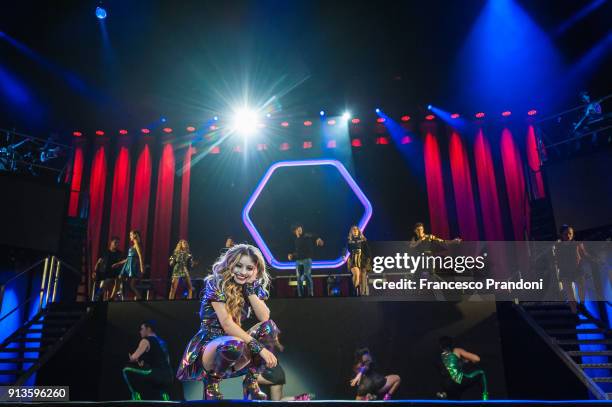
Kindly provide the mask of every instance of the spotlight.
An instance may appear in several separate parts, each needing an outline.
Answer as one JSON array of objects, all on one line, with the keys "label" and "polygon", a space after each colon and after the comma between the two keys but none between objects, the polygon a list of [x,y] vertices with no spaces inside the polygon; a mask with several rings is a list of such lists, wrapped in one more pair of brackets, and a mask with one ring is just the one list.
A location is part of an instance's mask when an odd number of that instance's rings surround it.
[{"label": "spotlight", "polygon": [[142,134],[149,134],[150,132],[151,131],[147,128],[142,128],[141,131]]},{"label": "spotlight", "polygon": [[218,119],[219,121],[218,116],[214,116],[213,119],[214,121],[218,121]]},{"label": "spotlight", "polygon": [[78,131],[74,131],[73,134],[74,137],[80,137],[82,136],[82,132]]},{"label": "spotlight", "polygon": [[428,110],[432,110],[432,106],[430,103],[427,107]]},{"label": "spotlight", "polygon": [[288,127],[289,125],[290,124],[286,121],[285,121],[281,123],[281,126],[284,127]]},{"label": "spotlight", "polygon": [[537,110],[533,109],[531,110],[529,110],[528,113],[529,116],[533,116],[537,114]]},{"label": "spotlight", "polygon": [[483,112],[477,112],[475,115],[476,118],[480,119],[485,117],[485,113]]},{"label": "spotlight", "polygon": [[266,118],[271,118],[271,113],[267,113],[266,116]]},{"label": "spotlight", "polygon": [[128,133],[129,132],[125,129],[120,129],[119,132],[120,135],[127,135]]},{"label": "spotlight", "polygon": [[166,127],[162,129],[162,131],[168,134],[172,133],[173,129],[169,127]]},{"label": "spotlight", "polygon": [[380,108],[376,108],[375,111],[376,113],[380,113],[381,111],[381,109]]},{"label": "spotlight", "polygon": [[308,121],[304,121],[304,126],[308,127],[312,126],[312,121],[306,120]]},{"label": "spotlight", "polygon": [[328,124],[328,125],[332,126],[336,124],[336,120],[332,119],[331,119],[327,122]]},{"label": "spotlight", "polygon": [[319,112],[320,116],[324,116],[325,115],[325,111],[323,110],[322,110]]},{"label": "spotlight", "polygon": [[505,111],[500,114],[504,117],[508,117],[511,116],[512,112],[511,114],[511,111]]},{"label": "spotlight", "polygon": [[161,117],[160,118],[160,122],[163,123],[167,122],[167,118],[163,116]]},{"label": "spotlight", "polygon": [[360,119],[358,118],[353,118],[351,121],[351,123],[355,124],[359,124],[360,123]]},{"label": "spotlight", "polygon": [[197,129],[195,127],[191,126],[187,126],[186,129],[189,132],[193,132]]},{"label": "spotlight", "polygon": [[409,115],[405,115],[401,117],[401,121],[406,122],[408,122],[410,120],[410,116]]},{"label": "spotlight", "polygon": [[348,121],[351,117],[351,116],[350,112],[345,112],[344,114],[343,112],[342,118],[344,121]]},{"label": "spotlight", "polygon": [[98,19],[103,20],[107,17],[107,13],[105,9],[105,8],[98,6],[95,10],[95,14]]},{"label": "spotlight", "polygon": [[379,118],[377,118],[376,121],[378,123],[383,123],[387,120],[385,118],[381,117]]},{"label": "spotlight", "polygon": [[435,119],[435,115],[431,114],[426,116],[425,117],[426,120],[431,121]]},{"label": "spotlight", "polygon": [[104,136],[105,132],[101,130],[96,130],[95,133],[98,136]]},{"label": "spotlight", "polygon": [[460,117],[461,116],[457,113],[454,113],[450,115],[451,119],[456,119]]},{"label": "spotlight", "polygon": [[258,116],[256,112],[252,110],[246,108],[242,108],[235,111],[232,123],[232,128],[237,132],[243,135],[248,135],[252,134],[256,131],[258,122]]}]

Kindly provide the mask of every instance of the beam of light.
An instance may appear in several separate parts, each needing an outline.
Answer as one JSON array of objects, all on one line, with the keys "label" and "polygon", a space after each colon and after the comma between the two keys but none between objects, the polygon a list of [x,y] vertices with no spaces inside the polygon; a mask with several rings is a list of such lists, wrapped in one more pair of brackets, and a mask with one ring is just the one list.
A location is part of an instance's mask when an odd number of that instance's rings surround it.
[{"label": "beam of light", "polygon": [[430,105],[431,106],[430,110],[439,118],[454,128],[458,130],[463,131],[467,129],[469,125],[467,121],[460,117],[460,115],[456,113],[451,113],[440,108],[436,106]]},{"label": "beam of light", "polygon": [[584,54],[569,70],[566,79],[569,88],[576,89],[576,94],[582,81],[590,75],[610,53],[612,46],[612,29],[607,34]]},{"label": "beam of light", "polygon": [[550,38],[514,0],[494,0],[487,1],[462,46],[454,71],[456,75],[455,82],[459,84],[456,104],[463,103],[465,109],[474,110],[485,105],[487,109],[500,111],[509,106],[524,107],[536,105],[543,106],[564,102],[555,97],[555,89],[564,82],[563,63],[558,51]]},{"label": "beam of light", "polygon": [[565,21],[554,30],[555,37],[561,36],[563,34],[581,20],[583,19],[598,8],[604,4],[605,4],[606,0],[595,0],[585,6]]},{"label": "beam of light", "polygon": [[89,96],[94,96],[101,100],[109,99],[98,92],[87,86],[85,82],[74,73],[67,70],[43,57],[39,54],[23,43],[12,37],[4,32],[0,32],[0,39],[11,45],[23,55],[35,62],[51,73],[61,78],[72,89],[79,93]]},{"label": "beam of light", "polygon": [[235,109],[232,119],[231,128],[233,132],[234,130],[237,134],[245,136],[250,136],[257,132],[259,121],[259,114],[255,110],[248,108],[244,107]]},{"label": "beam of light", "polygon": [[[285,161],[274,163],[266,172],[253,193],[247,202],[242,213],[243,222],[247,228],[269,264],[276,269],[286,270],[295,269],[295,262],[281,262],[276,259],[258,231],[250,217],[250,213],[257,199],[270,179],[274,172],[280,168],[287,167],[321,166],[326,165],[332,166],[338,171],[364,207],[364,212],[357,225],[362,232],[367,225],[372,215],[373,210],[370,202],[363,192],[349,173],[342,163],[336,160],[324,159],[317,159],[315,160]],[[336,268],[342,266],[346,261],[348,257],[346,251],[342,256],[332,260],[318,261],[313,261],[312,265],[313,269],[326,268]]]}]

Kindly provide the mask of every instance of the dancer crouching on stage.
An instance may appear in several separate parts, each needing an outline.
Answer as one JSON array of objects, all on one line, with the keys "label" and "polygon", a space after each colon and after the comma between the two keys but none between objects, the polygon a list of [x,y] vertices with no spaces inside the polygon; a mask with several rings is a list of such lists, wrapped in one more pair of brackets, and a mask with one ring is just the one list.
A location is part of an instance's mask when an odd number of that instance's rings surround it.
[{"label": "dancer crouching on stage", "polygon": [[468,370],[464,367],[468,362],[475,363],[480,362],[480,357],[476,354],[469,352],[464,349],[455,346],[452,338],[446,336],[440,338],[439,343],[442,352],[440,356],[443,367],[443,376],[442,385],[445,393],[439,393],[438,397],[459,400],[463,392],[470,387],[480,382],[482,390],[482,400],[488,400],[487,380],[484,370],[480,369],[474,369]]},{"label": "dancer crouching on stage", "polygon": [[[270,311],[264,301],[268,296],[267,288],[270,281],[262,254],[256,247],[245,244],[237,244],[226,251],[215,263],[212,268],[212,275],[206,278],[200,313],[201,325],[199,331],[189,343],[180,364],[177,374],[178,379],[184,381],[204,381],[204,399],[223,399],[219,386],[222,379],[244,375],[243,392],[245,399],[265,399],[266,395],[260,391],[256,376],[264,369],[276,366],[278,360],[269,349],[273,348],[278,332],[276,325],[270,318]],[[252,311],[260,322],[246,332],[240,324]]]},{"label": "dancer crouching on stage", "polygon": [[369,295],[369,289],[367,279],[367,273],[371,268],[371,259],[367,242],[367,240],[358,226],[355,225],[351,227],[348,238],[348,245],[349,257],[347,262],[347,266],[352,275],[352,280],[356,296],[362,295],[366,296]]},{"label": "dancer crouching on stage", "polygon": [[380,394],[384,400],[390,400],[392,395],[396,391],[400,384],[401,380],[400,376],[395,374],[384,376],[376,371],[373,358],[368,348],[363,348],[355,351],[355,360],[353,366],[356,376],[350,382],[351,387],[357,386],[357,393],[356,400],[363,400],[367,401],[377,399]]}]

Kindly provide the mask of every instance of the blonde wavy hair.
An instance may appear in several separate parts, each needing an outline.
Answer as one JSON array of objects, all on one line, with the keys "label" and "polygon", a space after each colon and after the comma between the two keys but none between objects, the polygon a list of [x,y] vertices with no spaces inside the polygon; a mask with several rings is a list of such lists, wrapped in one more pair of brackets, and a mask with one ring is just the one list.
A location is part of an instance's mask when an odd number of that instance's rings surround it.
[{"label": "blonde wavy hair", "polygon": [[357,229],[359,233],[358,234],[357,238],[360,239],[366,239],[364,235],[357,225],[353,225],[349,230],[348,236],[348,240],[354,239],[353,238],[353,229]]},{"label": "blonde wavy hair", "polygon": [[236,244],[223,253],[212,266],[212,277],[216,284],[217,288],[223,292],[226,298],[225,307],[232,318],[239,326],[241,323],[241,314],[244,304],[243,290],[242,285],[235,282],[234,277],[233,270],[236,265],[244,255],[248,255],[255,264],[257,271],[257,279],[267,294],[270,283],[270,276],[267,271],[265,261],[261,252],[257,247],[247,244]]},{"label": "blonde wavy hair", "polygon": [[185,250],[186,252],[190,252],[190,247],[188,241],[185,239],[180,239],[177,244],[174,250],[175,253],[181,251],[181,245],[184,241],[185,245]]}]

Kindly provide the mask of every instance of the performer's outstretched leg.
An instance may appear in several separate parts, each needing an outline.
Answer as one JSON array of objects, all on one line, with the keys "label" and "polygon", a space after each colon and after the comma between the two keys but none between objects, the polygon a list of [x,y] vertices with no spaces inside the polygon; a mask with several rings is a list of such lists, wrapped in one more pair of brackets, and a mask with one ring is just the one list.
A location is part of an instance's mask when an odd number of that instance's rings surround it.
[{"label": "performer's outstretched leg", "polygon": [[480,376],[482,389],[482,400],[488,400],[488,394],[486,374],[483,369],[478,369],[464,374],[464,382],[468,381],[470,382],[474,382],[478,380],[478,376]]}]

